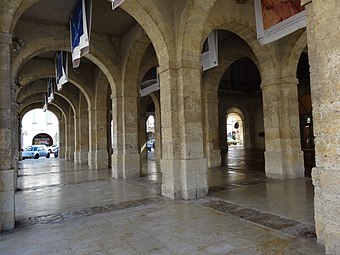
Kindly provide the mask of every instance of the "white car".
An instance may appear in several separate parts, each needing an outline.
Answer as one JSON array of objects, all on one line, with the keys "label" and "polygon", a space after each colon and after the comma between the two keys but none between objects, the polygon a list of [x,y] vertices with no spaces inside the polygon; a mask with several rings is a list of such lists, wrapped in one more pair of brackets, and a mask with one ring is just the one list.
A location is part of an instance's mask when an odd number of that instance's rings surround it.
[{"label": "white car", "polygon": [[48,146],[48,151],[51,153],[55,153],[56,150],[58,150],[58,145],[55,144],[53,145],[49,147]]},{"label": "white car", "polygon": [[40,157],[44,157],[48,158],[50,157],[50,153],[45,145],[33,145],[27,148],[23,151],[22,152],[22,159],[32,158],[37,159]]}]

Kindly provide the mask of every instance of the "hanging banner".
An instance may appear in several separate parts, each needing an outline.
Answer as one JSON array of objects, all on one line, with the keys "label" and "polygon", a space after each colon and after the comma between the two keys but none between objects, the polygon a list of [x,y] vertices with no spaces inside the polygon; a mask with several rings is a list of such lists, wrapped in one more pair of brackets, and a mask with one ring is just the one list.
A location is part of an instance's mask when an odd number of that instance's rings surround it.
[{"label": "hanging banner", "polygon": [[47,99],[48,103],[51,103],[54,99],[54,89],[53,82],[52,78],[49,77],[47,80],[47,94],[48,98]]},{"label": "hanging banner", "polygon": [[80,58],[89,52],[89,46],[91,26],[92,14],[92,0],[77,0],[71,17],[70,24],[71,49],[72,56],[72,60],[73,68],[79,67],[80,63]]},{"label": "hanging banner", "polygon": [[68,56],[67,52],[59,51],[56,53],[55,60],[55,67],[56,79],[56,83],[58,91],[59,91],[62,89],[62,85],[68,82]]},{"label": "hanging banner", "polygon": [[43,95],[44,106],[43,104],[43,110],[45,113],[48,108],[47,95],[45,92]]},{"label": "hanging banner", "polygon": [[301,0],[254,0],[255,5],[256,19],[257,35],[259,42],[263,45],[272,42],[281,38],[297,30],[306,26],[306,16],[304,8],[301,4]]},{"label": "hanging banner", "polygon": [[201,57],[201,64],[203,71],[207,70],[214,67],[218,66],[218,31],[214,29],[209,35],[206,41],[204,42],[203,49]]},{"label": "hanging banner", "polygon": [[125,0],[110,0],[112,4],[112,10],[116,9],[116,8],[122,4]]}]

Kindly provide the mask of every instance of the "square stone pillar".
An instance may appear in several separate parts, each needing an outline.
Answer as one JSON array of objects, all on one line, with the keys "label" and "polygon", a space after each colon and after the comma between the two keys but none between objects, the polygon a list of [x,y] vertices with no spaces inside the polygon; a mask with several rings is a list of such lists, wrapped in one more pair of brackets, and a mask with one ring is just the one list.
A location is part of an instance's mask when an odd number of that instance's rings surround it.
[{"label": "square stone pillar", "polygon": [[218,99],[213,97],[209,96],[204,98],[203,108],[204,114],[204,134],[205,144],[204,142],[205,153],[207,158],[208,168],[221,167],[221,151],[219,148],[219,130]]},{"label": "square stone pillar", "polygon": [[315,196],[314,200],[315,220],[316,231],[318,242],[325,245],[327,254],[340,254],[340,130],[340,39],[340,1],[328,0],[315,0],[311,1],[306,1],[307,23],[307,29],[308,51],[311,75],[311,92],[313,111],[313,124],[315,141],[316,166],[312,171],[313,183],[315,187]]},{"label": "square stone pillar", "polygon": [[146,117],[144,116],[140,116],[139,119],[138,136],[139,144],[139,148],[141,159],[142,160],[147,158],[147,154],[148,152],[146,144],[147,139],[146,130]]},{"label": "square stone pillar", "polygon": [[70,106],[69,109],[67,126],[67,140],[65,152],[65,159],[68,160],[72,161],[74,160],[75,142],[75,117],[71,108]]},{"label": "square stone pillar", "polygon": [[[159,164],[162,157],[162,143],[161,124],[161,112],[156,107],[155,116],[155,149],[156,163]],[[159,171],[161,171],[157,169],[159,168],[156,169]]]},{"label": "square stone pillar", "polygon": [[13,94],[15,91],[11,89],[11,71],[10,73],[12,35],[7,33],[0,32],[0,94],[1,98],[0,103],[0,176],[0,231],[9,230],[14,229],[15,219],[15,170],[16,166],[14,165],[15,161],[13,158],[13,149],[17,148],[16,144],[15,133],[13,132],[17,132],[17,127],[13,128],[13,122],[17,115],[12,106],[15,101],[13,103]]},{"label": "square stone pillar", "polygon": [[162,195],[174,199],[194,199],[206,196],[208,191],[207,176],[207,161],[204,156],[203,145],[202,111],[201,88],[201,72],[200,68],[186,67],[181,66],[175,69],[171,69],[160,71],[161,114],[162,132],[162,157],[161,161],[162,181]]},{"label": "square stone pillar", "polygon": [[137,97],[133,96],[114,96],[112,100],[113,137],[113,143],[112,166],[112,174],[114,178],[128,178],[139,177],[141,169],[138,141],[138,124]]},{"label": "square stone pillar", "polygon": [[66,121],[63,115],[62,119],[59,124],[59,142],[58,157],[61,158],[65,158],[65,150],[67,138],[66,126]]},{"label": "square stone pillar", "polygon": [[78,115],[76,119],[76,131],[75,152],[75,156],[74,160],[75,164],[87,164],[88,162],[89,140],[89,125],[88,114],[87,110],[80,106]]},{"label": "square stone pillar", "polygon": [[267,176],[271,178],[284,179],[304,178],[304,168],[303,153],[301,149],[299,116],[298,107],[298,99],[296,78],[292,77],[289,79],[278,79],[276,84],[264,85],[262,87],[264,120],[265,142],[265,171]]},{"label": "square stone pillar", "polygon": [[109,163],[108,156],[109,156],[108,151],[107,141],[108,143],[107,134],[107,127],[108,129],[107,121],[107,111],[105,107],[105,109],[101,109],[89,109],[89,143],[88,164],[90,169],[103,169],[108,168]]}]

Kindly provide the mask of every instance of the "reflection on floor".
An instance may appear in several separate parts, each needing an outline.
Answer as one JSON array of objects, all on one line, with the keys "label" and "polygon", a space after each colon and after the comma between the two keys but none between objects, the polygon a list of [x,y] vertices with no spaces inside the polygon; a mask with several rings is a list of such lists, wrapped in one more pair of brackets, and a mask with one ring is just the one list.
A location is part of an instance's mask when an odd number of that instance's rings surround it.
[{"label": "reflection on floor", "polygon": [[193,201],[174,201],[160,196],[161,178],[159,166],[151,155],[151,160],[144,160],[142,172],[144,177],[125,180],[118,180],[111,178],[111,170],[90,170],[84,165],[79,166],[61,159],[42,159],[21,161],[16,196],[17,227],[13,233],[2,233],[0,245],[0,254],[324,254],[323,248],[316,244],[315,231],[313,224],[313,187],[309,179],[281,181],[266,178],[263,169],[263,152],[250,152],[237,149],[228,151],[227,166],[207,171],[210,189],[208,197]]}]

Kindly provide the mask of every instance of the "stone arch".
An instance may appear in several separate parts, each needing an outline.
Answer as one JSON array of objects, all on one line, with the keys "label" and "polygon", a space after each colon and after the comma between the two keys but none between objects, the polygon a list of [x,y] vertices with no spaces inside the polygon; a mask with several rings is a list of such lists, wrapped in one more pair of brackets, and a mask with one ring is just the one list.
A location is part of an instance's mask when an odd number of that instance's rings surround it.
[{"label": "stone arch", "polygon": [[[20,112],[28,106],[35,103],[40,104],[40,107],[38,108],[42,108],[44,102],[43,101],[42,93],[38,93],[35,93],[26,97],[22,104],[19,106],[18,111],[19,112]],[[69,104],[67,100],[64,98],[57,95],[53,101],[53,103],[52,104],[62,111],[64,117],[67,119],[68,109]]]},{"label": "stone arch", "polygon": [[225,47],[220,51],[219,64],[218,66],[203,73],[203,90],[206,98],[212,100],[218,100],[218,90],[219,84],[224,74],[229,67],[236,61],[242,58],[247,57],[254,62],[255,65],[258,66],[257,64],[258,62],[255,55],[249,47],[246,42],[242,41],[235,44],[231,47]]},{"label": "stone arch", "polygon": [[112,92],[110,89],[110,85],[108,81],[102,72],[99,72],[97,76],[96,82],[95,93],[95,103],[94,105],[96,109],[102,109],[107,108],[107,101],[106,99],[108,95],[112,94]]},{"label": "stone arch", "polygon": [[159,96],[156,96],[156,93],[151,93],[150,96],[153,102],[155,107],[155,111],[158,112],[160,112],[160,103]]},{"label": "stone arch", "polygon": [[[173,57],[170,53],[170,51],[175,49],[172,38],[173,32],[170,32],[167,30],[162,31],[158,24],[163,21],[163,15],[161,14],[159,9],[155,9],[154,7],[150,8],[147,5],[151,3],[143,2],[137,2],[129,0],[125,0],[120,7],[125,11],[131,15],[140,25],[144,30],[150,39],[155,49],[161,69],[164,70],[169,68],[169,64]],[[152,16],[146,11],[152,9]]]},{"label": "stone arch", "polygon": [[128,92],[133,94],[130,96],[136,96],[139,94],[138,79],[138,75],[143,57],[145,53],[151,42],[149,38],[145,33],[140,27],[137,27],[130,32],[133,34],[133,38],[130,38],[130,40],[127,40],[128,46],[127,44],[127,49],[132,49],[128,53],[127,57],[123,60],[122,81],[123,86],[122,91],[122,95],[127,95]]},{"label": "stone arch", "polygon": [[306,47],[307,45],[307,33],[305,30],[299,37],[297,41],[295,43],[293,47],[287,60],[287,63],[284,63],[283,67],[285,67],[285,69],[289,69],[285,72],[287,72],[287,76],[296,76],[297,69],[301,54]]},{"label": "stone arch", "polygon": [[[18,54],[14,55],[12,62],[12,77],[16,77],[24,64],[34,57],[46,52],[60,50],[66,51],[70,51],[68,36],[68,31],[63,31],[63,33],[60,31],[54,31],[63,38],[56,38],[52,35],[48,37],[36,38],[31,41],[26,42],[26,43],[18,52]],[[91,37],[92,42],[89,53],[85,57],[87,58],[99,67],[107,77],[110,83],[113,93],[115,93],[117,81],[116,80],[119,76],[119,69],[118,64],[114,62],[113,58],[108,56],[113,56],[118,59],[113,48],[112,44],[109,44],[108,38],[101,38],[98,36],[94,35]],[[106,49],[105,53],[95,47],[97,44],[99,49]]]},{"label": "stone arch", "polygon": [[[17,96],[21,90],[25,89],[27,85],[31,83],[36,80],[55,76],[54,63],[51,61],[41,59],[37,60],[32,59],[24,65],[19,74],[18,81],[22,87],[17,91]],[[80,67],[78,73],[78,74],[74,72],[70,71],[68,78],[70,83],[71,83],[81,91],[85,97],[87,102],[89,108],[93,103],[94,99],[93,98],[93,89],[88,84],[86,80],[82,75],[86,76],[87,71]]]},{"label": "stone arch", "polygon": [[140,67],[138,80],[138,84],[142,84],[141,83],[145,75],[151,68],[156,67],[157,69],[158,64],[158,60],[152,57],[146,61],[142,61],[142,63]]},{"label": "stone arch", "polygon": [[[41,103],[33,103],[28,105],[19,112],[20,119],[21,121],[25,114],[32,110],[37,109],[41,109],[42,107]],[[48,110],[55,114],[59,121],[63,118],[62,117],[66,118],[66,116],[62,109],[57,105],[53,104],[50,104]]]},{"label": "stone arch", "polygon": [[[202,36],[200,40],[200,45],[202,46],[204,41],[207,37],[210,32],[215,29],[221,29],[230,31],[237,35],[245,41],[251,49],[255,56],[257,61],[258,68],[260,72],[262,80],[267,82],[272,80],[272,75],[275,70],[275,65],[274,61],[276,52],[274,46],[269,45],[261,46],[257,39],[256,30],[253,21],[250,16],[247,20],[241,15],[237,15],[237,12],[229,14],[221,13],[224,9],[220,6],[215,4],[214,8],[212,8],[211,15],[206,23]],[[218,17],[218,13],[222,14]],[[219,2],[219,3],[226,4],[226,3]]]},{"label": "stone arch", "polygon": [[[207,34],[203,26],[197,26],[197,24],[202,23],[204,24],[207,19],[208,19],[210,10],[215,4],[216,0],[205,0],[201,1],[187,1],[183,11],[181,14],[182,20],[186,20],[180,27],[179,35],[183,37],[179,39],[179,45],[175,48],[179,48],[178,55],[179,53],[178,59],[187,60],[197,64],[196,68],[200,69],[201,65],[200,60],[203,42],[205,41]],[[193,38],[199,38],[199,40],[193,40]],[[206,36],[201,36],[205,34]]]},{"label": "stone arch", "polygon": [[11,1],[13,12],[11,16],[9,27],[10,28],[10,32],[13,33],[16,26],[20,18],[27,9],[31,7],[34,3],[38,2],[40,0],[13,0],[15,1]]}]

